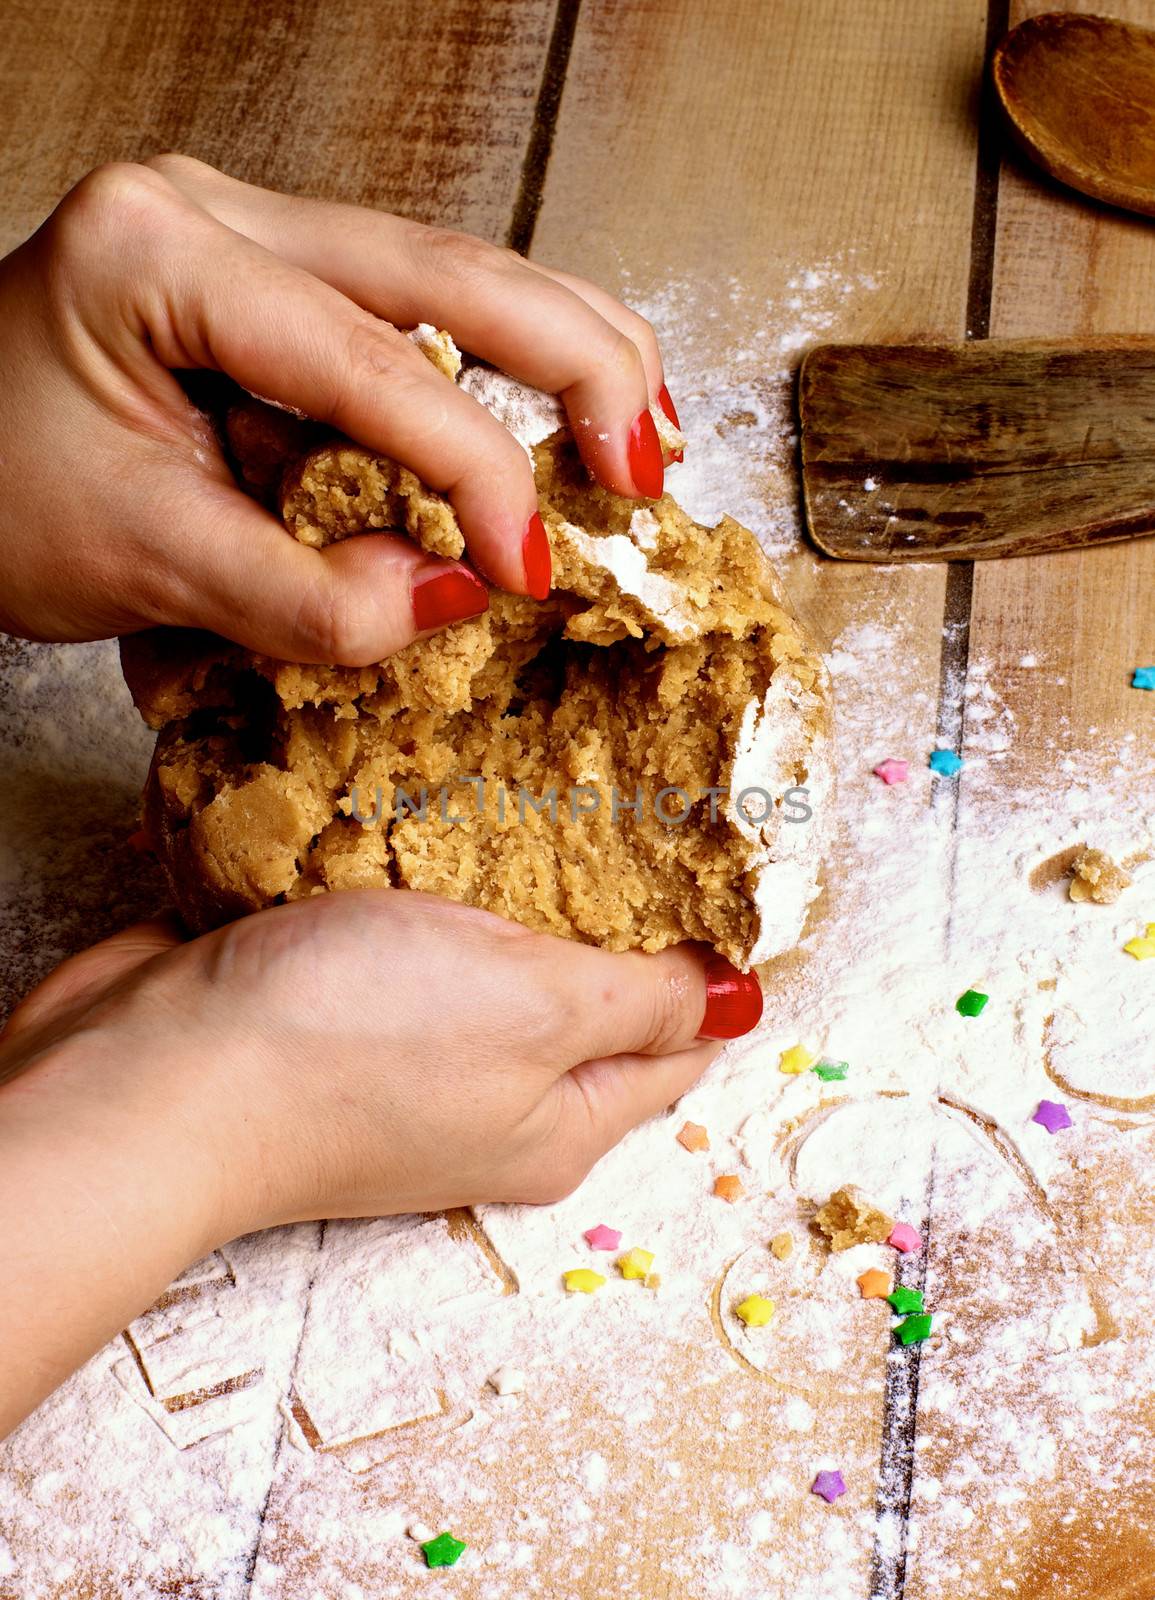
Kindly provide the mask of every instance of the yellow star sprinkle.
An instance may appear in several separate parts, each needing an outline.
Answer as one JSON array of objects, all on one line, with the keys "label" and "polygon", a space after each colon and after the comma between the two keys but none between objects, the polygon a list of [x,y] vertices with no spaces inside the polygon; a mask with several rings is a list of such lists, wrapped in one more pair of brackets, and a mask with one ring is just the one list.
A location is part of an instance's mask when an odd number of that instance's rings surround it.
[{"label": "yellow star sprinkle", "polygon": [[643,1280],[648,1276],[654,1260],[654,1253],[640,1248],[632,1248],[616,1262],[622,1278]]},{"label": "yellow star sprinkle", "polygon": [[752,1294],[735,1308],[736,1315],[749,1327],[760,1327],[768,1325],[775,1313],[775,1302],[757,1294]]},{"label": "yellow star sprinkle", "polygon": [[802,1044],[797,1044],[780,1053],[779,1069],[783,1074],[798,1075],[808,1070],[819,1057]]},{"label": "yellow star sprinkle", "polygon": [[562,1276],[566,1290],[571,1293],[576,1292],[591,1294],[604,1285],[606,1281],[605,1277],[599,1273],[587,1268],[571,1269]]},{"label": "yellow star sprinkle", "polygon": [[1140,961],[1155,958],[1155,922],[1146,924],[1145,935],[1137,936],[1126,942],[1123,947],[1124,951]]}]

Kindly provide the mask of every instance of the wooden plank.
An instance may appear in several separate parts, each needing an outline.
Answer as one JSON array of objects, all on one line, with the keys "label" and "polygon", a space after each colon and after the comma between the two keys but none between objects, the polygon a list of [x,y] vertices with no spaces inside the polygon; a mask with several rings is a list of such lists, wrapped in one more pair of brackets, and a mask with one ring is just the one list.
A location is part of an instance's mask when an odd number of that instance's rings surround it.
[{"label": "wooden plank", "polygon": [[0,250],[7,250],[37,224],[66,189],[95,164],[175,148],[258,184],[379,207],[498,239],[505,236],[518,186],[554,10],[550,0],[448,0],[433,7],[418,0],[293,0],[240,5],[181,0],[14,0],[5,9],[5,47],[0,59],[0,114],[5,134],[0,162]]},{"label": "wooden plank", "polygon": [[[1120,1600],[1146,1593],[1155,1560],[1152,1487],[1147,1472],[1128,1468],[1155,1450],[1155,1424],[1130,1375],[1150,1366],[1151,1254],[1150,1173],[1155,1141],[1145,1103],[1118,1090],[1119,1055],[1098,1061],[1094,1034],[1082,1037],[1091,1086],[1071,1092],[1056,1075],[1048,992],[1056,1009],[1079,1004],[1080,971],[1048,967],[1038,975],[1043,1004],[994,1022],[986,1047],[1026,1081],[1057,1084],[1050,1094],[1071,1104],[1075,1138],[1057,1150],[1042,1183],[1021,1171],[1033,1228],[1000,1214],[963,1240],[944,1229],[932,1242],[929,1277],[958,1337],[958,1346],[923,1374],[916,1503],[920,1536],[907,1576],[906,1600],[932,1600],[949,1572],[951,1600],[983,1600],[1000,1591],[1050,1600],[1085,1594]],[[956,881],[965,893],[985,856],[977,841],[1010,830],[1021,842],[1023,870],[988,886],[994,904],[1021,915],[1031,860],[1079,842],[1146,836],[1155,781],[1155,735],[1150,698],[1128,687],[1133,666],[1155,661],[1155,540],[1037,558],[986,562],[975,568],[969,639],[970,696],[959,697],[964,772],[959,794]],[[990,334],[1009,338],[1151,332],[1155,325],[1155,237],[1149,221],[1123,215],[1061,189],[1009,150],[1000,177]],[[1072,1348],[1030,1345],[1016,1321],[1065,1282],[1067,1299],[1085,1293],[1090,1317]],[[1039,949],[1023,960],[1056,961],[1084,923],[1067,928],[1053,870],[1036,860]],[[1111,9],[1126,20],[1155,27],[1152,0],[1127,0]],[[993,1303],[989,1286],[1013,1279],[1018,1309]],[[1013,0],[1010,22],[1053,8],[1044,0]],[[1006,734],[995,751],[984,731],[993,710]],[[1091,906],[1110,942],[1117,937],[1111,913]],[[1014,1141],[988,1125],[1004,1159]],[[951,947],[957,960],[969,947],[961,927]],[[1134,904],[1137,932],[1148,907]],[[1101,11],[1082,0],[1067,10]]]}]

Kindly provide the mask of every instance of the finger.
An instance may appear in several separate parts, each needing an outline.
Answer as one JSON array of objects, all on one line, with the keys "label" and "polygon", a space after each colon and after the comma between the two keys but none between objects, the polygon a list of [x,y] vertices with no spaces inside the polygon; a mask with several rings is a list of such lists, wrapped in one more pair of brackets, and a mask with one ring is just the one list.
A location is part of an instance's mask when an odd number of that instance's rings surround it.
[{"label": "finger", "polygon": [[656,1059],[639,1056],[625,1056],[584,1062],[560,1079],[556,1087],[562,1098],[557,1138],[564,1148],[577,1149],[587,1168],[621,1140],[629,1130],[670,1107],[698,1081],[722,1048],[719,1043],[700,1043],[690,1049]]},{"label": "finger", "polygon": [[[579,296],[636,344],[646,371],[649,394],[673,428],[680,431],[680,418],[665,381],[664,366],[657,334],[648,320],[599,286],[579,276],[562,271],[531,260],[526,260],[529,267],[563,285]],[[666,452],[671,461],[682,462],[683,449],[671,449]]]},{"label": "finger", "polygon": [[[331,287],[222,224],[167,184],[160,196],[149,195],[133,245],[137,260],[133,281],[142,284],[133,307],[160,362],[171,368],[199,367],[225,372],[250,391],[318,419],[403,463],[452,502],[475,566],[504,587],[544,598],[549,580],[548,544],[538,516],[533,471],[523,448],[485,408],[438,373],[406,337]],[[89,248],[91,270],[110,274],[104,291],[115,305],[124,295],[108,240],[97,239]],[[139,330],[125,319],[123,360],[133,361]],[[85,238],[83,209],[75,219],[76,231]]]},{"label": "finger", "polygon": [[535,271],[521,256],[466,234],[431,228],[371,210],[282,195],[248,186],[183,157],[160,157],[153,163],[213,216],[374,313],[402,326],[427,320],[447,329],[461,346],[525,382],[561,396],[584,461],[601,483],[622,494],[656,497],[663,491],[663,453],[649,409],[661,386],[650,387],[646,362],[638,341],[557,276]]},{"label": "finger", "polygon": [[535,941],[524,948],[527,960],[546,964],[546,972],[534,975],[552,1000],[551,1012],[564,1036],[567,1055],[558,1065],[624,1054],[661,1056],[679,1053],[701,1038],[726,1039],[750,1031],[760,1019],[763,1001],[756,973],[741,973],[722,957],[693,945],[681,945],[656,954],[613,954],[585,944],[559,945],[557,941]]},{"label": "finger", "polygon": [[76,1009],[148,961],[185,941],[176,917],[165,916],[136,924],[70,958],[57,968],[12,1011],[2,1032],[5,1042],[41,1024],[47,1024]]},{"label": "finger", "polygon": [[160,578],[156,610],[169,622],[209,629],[274,659],[360,666],[380,661],[423,635],[485,612],[489,602],[487,588],[468,567],[431,556],[403,536],[364,534],[316,550],[297,542],[272,516],[234,487],[196,479],[187,482],[166,501],[166,539],[155,544],[172,555]]}]

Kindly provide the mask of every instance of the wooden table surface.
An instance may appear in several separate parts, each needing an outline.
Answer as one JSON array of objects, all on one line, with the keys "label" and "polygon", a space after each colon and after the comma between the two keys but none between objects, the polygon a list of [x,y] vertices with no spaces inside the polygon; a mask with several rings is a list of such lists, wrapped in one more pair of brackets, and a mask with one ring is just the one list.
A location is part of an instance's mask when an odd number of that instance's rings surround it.
[{"label": "wooden table surface", "polygon": [[[787,305],[789,279],[814,263],[840,259],[872,293],[848,293],[821,330],[825,339],[896,341],[1155,330],[1155,235],[1151,224],[1067,195],[1007,152],[980,93],[984,58],[1003,29],[1046,3],[980,0],[374,0],[6,0],[0,70],[0,249],[13,247],[91,165],[173,147],[257,183],[370,205],[473,231],[592,277],[639,304],[659,303],[671,282],[693,285],[710,314],[681,329],[669,382],[676,399],[724,383],[754,305]],[[874,568],[829,563],[794,538],[782,561],[789,592],[827,640],[862,618],[901,608],[914,617],[903,694],[920,691],[926,747],[966,737],[968,659],[998,660],[1019,735],[1007,756],[1008,781],[1024,784],[1091,728],[1150,739],[1149,705],[1127,687],[1133,665],[1155,659],[1155,539],[1037,560]],[[85,915],[67,911],[59,948],[82,944],[120,914],[121,854],[93,857],[76,845]],[[46,962],[27,925],[3,921],[5,989],[11,999]],[[0,1565],[0,1597],[127,1594],[99,1571],[8,1586]],[[264,1541],[284,1551],[301,1502],[277,1496],[277,1458]],[[233,1595],[202,1574],[132,1594]],[[611,1595],[591,1566],[543,1594]],[[1155,27],[1155,0],[1113,0],[1117,14]],[[1014,670],[1044,640],[1054,676]],[[905,1590],[912,1600],[936,1593],[912,1569]],[[410,1593],[421,1586],[388,1589],[371,1570],[365,1593]],[[1069,1593],[1043,1577],[1030,1595]],[[690,1593],[655,1576],[653,1593]],[[660,1545],[640,1549],[660,1574]],[[870,1592],[870,1561],[863,1561],[861,1597]],[[128,806],[125,789],[104,819]]]}]

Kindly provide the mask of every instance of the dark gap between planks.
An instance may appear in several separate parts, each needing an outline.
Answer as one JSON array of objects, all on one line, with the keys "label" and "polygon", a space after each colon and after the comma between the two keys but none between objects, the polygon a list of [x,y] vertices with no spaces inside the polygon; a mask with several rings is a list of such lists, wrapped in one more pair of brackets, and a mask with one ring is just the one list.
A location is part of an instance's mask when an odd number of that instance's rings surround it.
[{"label": "dark gap between planks", "polygon": [[[870,1600],[903,1600],[907,1569],[907,1537],[914,1472],[922,1345],[914,1345],[889,1355],[884,1389],[878,1518],[892,1528],[897,1521],[901,1531],[896,1542],[881,1534],[876,1537],[871,1559]],[[988,0],[976,161],[976,172],[965,324],[966,339],[987,339],[990,332],[1002,142],[998,109],[989,70],[994,49],[1009,27],[1009,0]],[[965,725],[965,689],[969,659],[974,562],[948,563],[944,605],[936,742],[961,754]],[[933,1187],[933,1161],[925,1207],[924,1243],[916,1271],[903,1258],[895,1280],[924,1289],[930,1248]],[[936,795],[950,800],[953,824],[957,817],[961,787],[958,780],[936,776],[932,781]]]},{"label": "dark gap between planks", "polygon": [[508,247],[524,255],[529,253],[541,204],[567,70],[582,0],[559,0],[544,63],[531,132],[524,155],[518,189],[506,238]]}]

